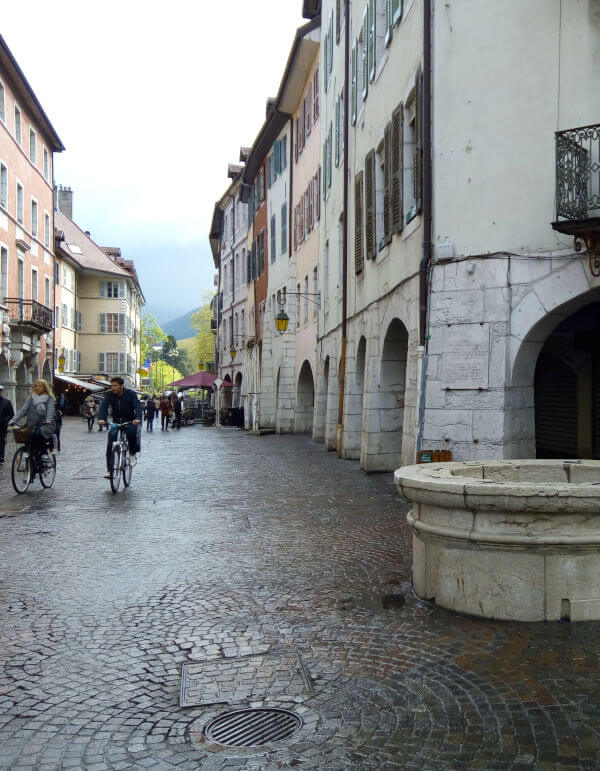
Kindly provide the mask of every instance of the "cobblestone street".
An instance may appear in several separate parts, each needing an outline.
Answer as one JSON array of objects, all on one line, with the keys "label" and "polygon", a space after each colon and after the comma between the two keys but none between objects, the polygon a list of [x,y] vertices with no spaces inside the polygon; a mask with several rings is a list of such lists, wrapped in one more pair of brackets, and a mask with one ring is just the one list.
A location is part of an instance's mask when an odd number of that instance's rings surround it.
[{"label": "cobblestone street", "polygon": [[[103,475],[105,432],[88,434],[84,422],[66,419],[55,486],[45,491],[36,482],[24,496],[15,496],[10,483],[11,444],[0,472],[1,513],[0,522],[0,767],[14,769],[236,768],[272,769],[290,766],[324,769],[373,768],[597,768],[600,764],[599,624],[506,624],[455,616],[416,600],[410,592],[411,541],[405,518],[407,509],[392,486],[392,475],[365,476],[355,462],[341,461],[305,436],[248,436],[235,429],[186,428],[178,432],[143,434],[143,450],[130,487],[113,496]],[[210,719],[226,711],[251,706],[283,707],[301,715],[304,724],[291,738],[260,748],[227,748],[208,741],[202,731]],[[179,707],[182,664],[192,664],[202,683],[199,706]]]}]

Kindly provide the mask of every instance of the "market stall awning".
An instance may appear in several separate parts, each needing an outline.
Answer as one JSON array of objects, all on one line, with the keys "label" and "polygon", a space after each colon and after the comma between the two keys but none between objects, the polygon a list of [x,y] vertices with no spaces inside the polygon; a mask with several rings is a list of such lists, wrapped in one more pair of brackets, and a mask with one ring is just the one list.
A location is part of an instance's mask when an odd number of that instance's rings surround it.
[{"label": "market stall awning", "polygon": [[93,393],[103,391],[105,390],[104,386],[98,385],[93,383],[87,382],[62,374],[63,373],[57,374],[55,372],[54,379],[59,380],[72,385],[88,390]]},{"label": "market stall awning", "polygon": [[[191,375],[170,383],[165,387],[176,387],[181,389],[194,388],[209,388],[213,387],[217,376],[211,373],[204,371],[200,371]],[[232,387],[232,383],[224,380],[221,387]]]}]

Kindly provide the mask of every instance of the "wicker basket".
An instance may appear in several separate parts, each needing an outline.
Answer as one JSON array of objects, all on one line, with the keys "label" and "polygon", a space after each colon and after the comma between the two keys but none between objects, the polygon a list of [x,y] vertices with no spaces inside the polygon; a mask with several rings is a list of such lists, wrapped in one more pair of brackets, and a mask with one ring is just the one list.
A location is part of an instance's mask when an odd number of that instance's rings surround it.
[{"label": "wicker basket", "polygon": [[28,442],[31,437],[32,433],[32,429],[28,427],[15,427],[13,430],[14,439],[16,443],[24,443]]}]

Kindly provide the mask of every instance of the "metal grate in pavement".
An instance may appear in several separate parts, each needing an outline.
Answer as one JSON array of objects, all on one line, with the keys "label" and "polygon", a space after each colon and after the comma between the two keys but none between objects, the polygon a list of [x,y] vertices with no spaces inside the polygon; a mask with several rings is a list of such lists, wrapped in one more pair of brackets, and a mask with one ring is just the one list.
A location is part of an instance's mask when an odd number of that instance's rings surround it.
[{"label": "metal grate in pavement", "polygon": [[290,737],[302,727],[303,722],[300,716],[293,712],[287,710],[270,708],[249,709],[225,713],[212,720],[205,728],[205,735],[211,741],[220,745],[231,747],[254,747],[286,739]]}]

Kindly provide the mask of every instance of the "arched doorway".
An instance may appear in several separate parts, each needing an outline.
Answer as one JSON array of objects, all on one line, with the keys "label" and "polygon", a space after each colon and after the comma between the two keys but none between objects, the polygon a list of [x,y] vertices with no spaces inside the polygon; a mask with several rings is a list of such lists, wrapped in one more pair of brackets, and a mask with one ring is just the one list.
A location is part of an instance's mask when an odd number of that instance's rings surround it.
[{"label": "arched doorway", "polygon": [[[221,387],[220,400],[221,409],[228,409],[232,407],[232,396],[233,388],[226,386]],[[232,384],[231,376],[227,373],[224,378],[224,383]]]},{"label": "arched doorway", "polygon": [[46,358],[44,361],[43,369],[42,373],[42,377],[47,383],[52,384],[52,375],[49,360]]},{"label": "arched doorway", "polygon": [[535,435],[536,458],[600,458],[600,301],[588,305],[562,321],[551,333],[544,343],[536,363],[534,382]]},{"label": "arched doorway", "polygon": [[305,360],[301,368],[298,380],[296,406],[294,426],[295,433],[312,433],[314,413],[314,382],[312,370],[309,361]]},{"label": "arched doorway", "polygon": [[408,332],[405,325],[396,317],[389,325],[383,342],[377,390],[368,394],[368,403],[365,407],[363,424],[361,448],[361,467],[368,471],[391,471],[402,465],[401,457],[402,451],[406,378],[408,351]]}]

